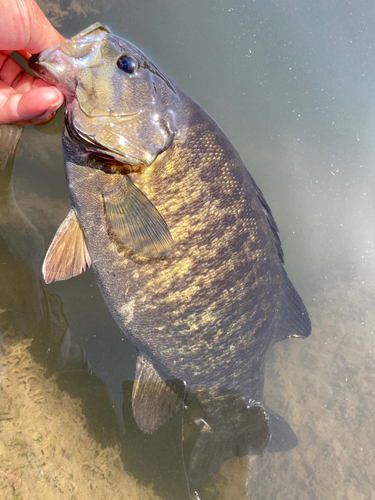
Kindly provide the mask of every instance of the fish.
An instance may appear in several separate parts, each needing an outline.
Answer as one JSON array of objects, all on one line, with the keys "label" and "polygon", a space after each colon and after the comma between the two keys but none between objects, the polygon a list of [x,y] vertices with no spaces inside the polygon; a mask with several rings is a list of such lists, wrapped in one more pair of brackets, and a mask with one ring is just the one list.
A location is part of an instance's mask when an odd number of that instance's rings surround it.
[{"label": "fish", "polygon": [[136,346],[138,354],[132,398],[133,416],[139,428],[149,435],[196,402],[201,410],[195,421],[200,430],[190,457],[189,479],[196,482],[216,471],[231,457],[290,449],[299,442],[287,422],[265,405],[263,391],[266,352],[277,342],[286,339],[308,337],[311,331],[310,319],[302,300],[287,275],[277,226],[267,202],[229,139],[215,121],[171,79],[155,66],[147,56],[131,43],[114,34],[102,24],[96,23],[73,37],[32,57],[28,65],[36,75],[59,88],[65,94],[65,121],[62,136],[66,175],[72,209],[57,231],[44,260],[43,275],[47,283],[72,278],[92,266],[100,291],[111,313],[122,331]]}]

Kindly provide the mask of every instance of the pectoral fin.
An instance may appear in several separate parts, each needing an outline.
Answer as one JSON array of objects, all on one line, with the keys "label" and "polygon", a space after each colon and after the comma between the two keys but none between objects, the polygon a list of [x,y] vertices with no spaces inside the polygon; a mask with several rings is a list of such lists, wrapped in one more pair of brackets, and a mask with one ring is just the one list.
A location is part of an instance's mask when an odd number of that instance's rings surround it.
[{"label": "pectoral fin", "polygon": [[174,250],[174,243],[167,225],[163,218],[158,211],[150,201],[130,180],[127,176],[121,175],[113,174],[106,185],[103,194],[106,211],[113,230],[120,240],[129,248],[145,257],[150,258],[162,257],[167,255]]},{"label": "pectoral fin", "polygon": [[83,232],[77,217],[73,209],[72,209],[59,228],[49,248],[44,261],[42,270],[44,279],[47,284],[56,281],[65,280],[80,274],[91,266],[91,259],[88,252]]},{"label": "pectoral fin", "polygon": [[181,413],[183,409],[184,387],[182,382],[177,380],[163,381],[152,365],[140,356],[137,361],[136,376],[133,388],[132,399],[133,415],[138,426],[145,434],[151,434],[159,427]]}]

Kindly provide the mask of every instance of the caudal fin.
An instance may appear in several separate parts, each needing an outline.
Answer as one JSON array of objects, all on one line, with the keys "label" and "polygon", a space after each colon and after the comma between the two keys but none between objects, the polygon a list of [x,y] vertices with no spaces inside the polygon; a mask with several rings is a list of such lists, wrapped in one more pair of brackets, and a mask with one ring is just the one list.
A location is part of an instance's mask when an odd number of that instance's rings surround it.
[{"label": "caudal fin", "polygon": [[260,403],[255,403],[246,410],[246,424],[239,429],[230,429],[223,431],[214,431],[205,421],[192,451],[189,470],[189,479],[193,484],[203,480],[211,474],[217,472],[226,461],[233,457],[241,457],[245,455],[255,455],[260,454],[265,450],[269,452],[276,452],[287,451],[297,446],[298,440],[290,426],[282,417],[272,410],[264,407]]},{"label": "caudal fin", "polygon": [[235,456],[239,457],[249,454],[259,454],[264,450],[268,443],[270,435],[269,420],[266,412],[263,406],[259,403],[255,403],[247,408],[244,420],[246,424],[238,428],[228,428],[224,430],[215,431],[204,421],[199,435],[196,441],[190,458],[189,475],[190,481],[194,483],[199,482],[211,474],[219,471],[224,462]]}]

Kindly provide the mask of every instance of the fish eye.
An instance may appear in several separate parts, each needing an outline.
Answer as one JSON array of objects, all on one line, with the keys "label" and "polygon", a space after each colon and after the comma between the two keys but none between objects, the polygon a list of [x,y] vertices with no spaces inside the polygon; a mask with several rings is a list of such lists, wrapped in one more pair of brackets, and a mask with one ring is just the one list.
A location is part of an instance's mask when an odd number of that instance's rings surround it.
[{"label": "fish eye", "polygon": [[129,74],[133,73],[138,69],[138,65],[137,60],[133,57],[131,56],[121,55],[117,61],[117,65],[120,69]]}]

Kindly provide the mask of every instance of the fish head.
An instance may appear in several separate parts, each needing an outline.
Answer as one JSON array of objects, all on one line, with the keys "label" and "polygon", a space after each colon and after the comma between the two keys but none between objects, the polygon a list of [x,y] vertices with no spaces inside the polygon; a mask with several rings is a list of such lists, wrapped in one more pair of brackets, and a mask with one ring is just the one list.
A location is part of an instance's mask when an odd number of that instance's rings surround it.
[{"label": "fish head", "polygon": [[46,50],[31,58],[29,65],[32,70],[43,79],[59,88],[66,96],[66,124],[68,130],[86,150],[92,153],[111,157],[124,164],[141,164],[147,166],[151,165],[158,155],[166,150],[172,143],[176,133],[175,115],[176,103],[179,98],[174,86],[162,72],[138,49],[130,43],[114,35],[103,25],[96,23],[72,38]]}]

